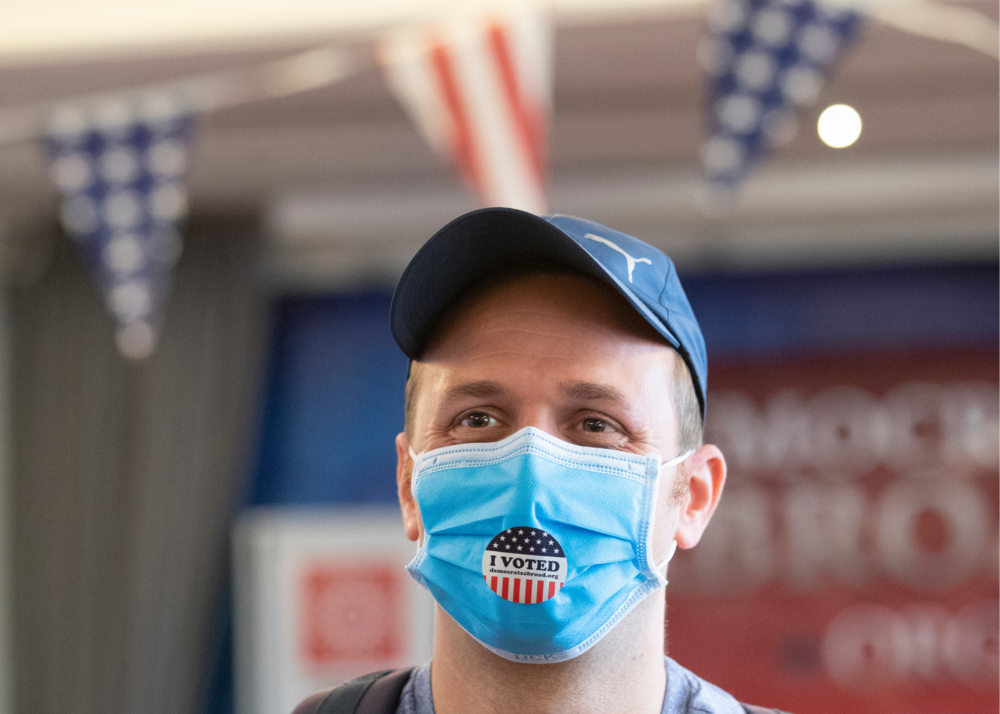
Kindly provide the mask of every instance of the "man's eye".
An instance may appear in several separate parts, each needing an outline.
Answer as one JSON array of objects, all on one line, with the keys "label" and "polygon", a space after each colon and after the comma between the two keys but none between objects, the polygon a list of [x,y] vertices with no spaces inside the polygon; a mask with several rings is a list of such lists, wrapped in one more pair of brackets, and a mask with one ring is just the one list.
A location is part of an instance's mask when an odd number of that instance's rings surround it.
[{"label": "man's eye", "polygon": [[585,431],[596,433],[601,433],[615,430],[603,420],[598,418],[588,418],[583,421],[583,427]]},{"label": "man's eye", "polygon": [[480,412],[468,414],[462,421],[460,425],[473,428],[481,428],[489,426],[496,421],[488,414]]}]

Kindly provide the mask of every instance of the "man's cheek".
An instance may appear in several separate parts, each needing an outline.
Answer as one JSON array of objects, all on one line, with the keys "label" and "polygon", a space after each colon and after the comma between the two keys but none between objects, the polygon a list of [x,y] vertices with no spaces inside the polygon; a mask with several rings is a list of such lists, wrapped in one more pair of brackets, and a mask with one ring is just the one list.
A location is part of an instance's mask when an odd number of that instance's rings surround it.
[{"label": "man's cheek", "polygon": [[680,508],[671,494],[670,489],[666,489],[666,494],[662,489],[659,495],[653,526],[653,551],[654,561],[658,562],[666,552],[676,530]]}]

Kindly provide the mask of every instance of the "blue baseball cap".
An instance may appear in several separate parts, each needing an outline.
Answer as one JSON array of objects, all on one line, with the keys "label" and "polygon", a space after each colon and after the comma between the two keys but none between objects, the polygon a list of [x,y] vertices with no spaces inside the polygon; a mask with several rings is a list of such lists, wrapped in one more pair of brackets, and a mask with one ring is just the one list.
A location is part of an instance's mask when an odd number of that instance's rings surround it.
[{"label": "blue baseball cap", "polygon": [[473,211],[458,217],[436,233],[413,257],[396,286],[390,309],[390,328],[397,345],[412,360],[418,360],[440,318],[457,297],[494,269],[521,257],[538,256],[563,263],[613,287],[676,349],[690,369],[704,421],[707,380],[707,357],[703,335],[670,258],[658,249],[634,237],[585,219],[559,215],[543,217],[511,208],[494,207]]}]

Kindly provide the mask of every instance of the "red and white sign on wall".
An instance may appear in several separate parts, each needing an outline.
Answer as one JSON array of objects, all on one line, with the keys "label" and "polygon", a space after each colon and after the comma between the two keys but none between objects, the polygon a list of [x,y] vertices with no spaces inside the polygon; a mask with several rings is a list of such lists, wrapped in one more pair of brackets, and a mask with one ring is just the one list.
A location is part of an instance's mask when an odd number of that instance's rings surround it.
[{"label": "red and white sign on wall", "polygon": [[919,353],[714,364],[706,438],[722,447],[731,470],[723,501],[701,544],[677,556],[670,567],[668,643],[671,656],[745,700],[804,714],[835,712],[858,714],[995,714],[1000,706],[998,675],[998,376],[996,351]]},{"label": "red and white sign on wall", "polygon": [[404,568],[415,552],[415,545],[405,538],[398,509],[339,509],[269,509],[250,512],[241,518],[236,531],[236,695],[239,714],[288,714],[304,696],[367,672],[422,663],[431,657],[434,606],[426,592],[409,577]]},{"label": "red and white sign on wall", "polygon": [[305,564],[300,571],[297,610],[297,640],[300,660],[306,669],[320,674],[356,662],[395,661],[405,654],[409,632],[404,631],[407,590],[404,572],[391,561],[373,564],[352,562],[338,559],[327,559]]}]

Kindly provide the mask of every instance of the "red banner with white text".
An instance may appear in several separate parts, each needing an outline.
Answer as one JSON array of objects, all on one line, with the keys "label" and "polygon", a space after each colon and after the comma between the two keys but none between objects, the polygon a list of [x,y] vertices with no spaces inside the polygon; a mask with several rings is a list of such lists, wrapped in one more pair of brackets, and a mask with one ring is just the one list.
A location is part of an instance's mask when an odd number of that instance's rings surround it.
[{"label": "red banner with white text", "polygon": [[996,351],[946,351],[713,364],[706,439],[722,447],[730,474],[722,502],[702,542],[694,550],[679,553],[669,568],[667,649],[679,662],[743,700],[804,714],[847,712],[854,714],[995,714],[1000,708],[998,689],[998,363]]}]

